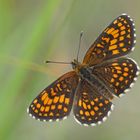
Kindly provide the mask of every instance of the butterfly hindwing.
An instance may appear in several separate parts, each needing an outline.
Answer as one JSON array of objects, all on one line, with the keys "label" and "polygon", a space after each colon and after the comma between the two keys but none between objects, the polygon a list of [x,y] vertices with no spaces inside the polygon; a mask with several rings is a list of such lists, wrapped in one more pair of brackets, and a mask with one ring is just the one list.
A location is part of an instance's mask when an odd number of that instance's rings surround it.
[{"label": "butterfly hindwing", "polygon": [[[93,126],[97,124],[100,124],[101,122],[106,120],[107,116],[109,116],[111,112],[112,108],[113,110],[113,105],[111,101],[110,100],[106,98],[89,84],[87,81],[83,80],[82,80],[79,87],[78,88],[76,94],[76,98],[74,104],[74,115],[77,122],[86,126],[90,125]],[[96,87],[99,88],[101,87]]]},{"label": "butterfly hindwing", "polygon": [[90,66],[98,64],[103,61],[118,57],[123,56],[127,54],[132,50],[134,49],[134,46],[136,41],[136,37],[134,24],[132,20],[128,15],[124,14],[122,14],[122,15],[115,19],[101,34],[89,49],[86,54],[84,58],[83,63],[87,64]]},{"label": "butterfly hindwing", "polygon": [[30,115],[34,118],[45,121],[57,120],[62,119],[69,115],[69,114],[71,110],[74,96],[75,90],[77,86],[78,80],[78,78],[75,72],[74,71],[70,71],[72,72],[69,72],[60,77],[59,79],[54,82],[49,86],[42,91],[33,101],[30,106],[28,111]]},{"label": "butterfly hindwing", "polygon": [[133,85],[136,80],[139,73],[139,68],[135,61],[129,58],[121,58],[107,62],[104,63],[93,68],[91,68],[93,74],[97,76],[100,80],[104,82],[107,87],[109,87],[116,96],[120,96],[124,94],[125,94],[126,90],[127,92],[129,88],[133,86]]}]

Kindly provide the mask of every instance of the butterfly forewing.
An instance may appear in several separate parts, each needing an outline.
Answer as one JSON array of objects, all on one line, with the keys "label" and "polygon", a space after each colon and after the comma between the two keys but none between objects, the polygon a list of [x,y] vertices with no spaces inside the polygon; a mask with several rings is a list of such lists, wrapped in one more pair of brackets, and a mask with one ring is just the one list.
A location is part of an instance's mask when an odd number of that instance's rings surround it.
[{"label": "butterfly forewing", "polygon": [[133,84],[137,77],[139,73],[139,68],[134,60],[133,60],[129,58],[118,58],[120,59],[113,60],[109,62],[106,62],[93,68],[91,68],[92,73],[97,76],[100,80],[104,82],[107,87],[109,87],[112,92],[113,93],[117,96],[121,96],[121,95],[125,94],[126,90],[127,92],[129,88],[132,87]]},{"label": "butterfly forewing", "polygon": [[87,82],[88,81],[82,80],[79,87],[78,88],[76,94],[76,98],[74,102],[74,112],[75,118],[79,123],[84,125],[86,126],[90,125],[95,126],[93,125],[99,124],[103,121],[105,121],[107,117],[111,112],[112,108],[113,110],[113,105],[110,100],[104,97],[97,89],[101,88],[100,87],[94,88]]},{"label": "butterfly forewing", "polygon": [[46,88],[34,99],[29,108],[29,114],[34,118],[45,121],[58,120],[68,116],[71,110],[74,96],[75,90],[77,86],[78,80],[78,78],[75,72],[73,71],[67,73],[62,76],[57,80],[51,84],[51,85]]},{"label": "butterfly forewing", "polygon": [[101,34],[89,49],[86,54],[84,58],[83,63],[87,64],[90,66],[98,64],[103,61],[118,57],[123,56],[129,53],[133,48],[136,41],[135,38],[136,34],[135,33],[135,29],[134,24],[132,20],[128,15],[124,14],[114,20]]}]

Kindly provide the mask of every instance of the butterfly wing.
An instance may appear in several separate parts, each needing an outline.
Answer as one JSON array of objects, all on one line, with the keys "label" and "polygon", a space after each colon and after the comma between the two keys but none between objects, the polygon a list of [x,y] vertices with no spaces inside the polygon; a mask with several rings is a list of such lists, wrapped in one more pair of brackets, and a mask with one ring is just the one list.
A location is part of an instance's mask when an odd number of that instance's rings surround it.
[{"label": "butterfly wing", "polygon": [[85,64],[87,64],[90,66],[98,64],[103,61],[110,59],[115,58],[126,55],[127,54],[132,50],[134,49],[134,46],[136,41],[135,39],[136,37],[134,24],[132,20],[128,15],[124,14],[115,19],[101,34],[97,39],[91,46],[87,52],[83,60],[84,65]]},{"label": "butterfly wing", "polygon": [[[74,104],[74,115],[77,122],[86,126],[90,125],[93,126],[97,124],[100,124],[101,122],[106,120],[107,116],[109,116],[113,107],[113,106],[112,102],[108,99],[107,99],[98,91],[86,81],[84,80],[82,80],[79,87],[78,88],[76,94],[76,96]],[[96,87],[99,88],[101,87]]]},{"label": "butterfly wing", "polygon": [[112,92],[113,93],[117,96],[121,96],[122,95],[126,93],[124,92],[127,92],[129,88],[133,86],[134,82],[134,80],[135,82],[139,73],[139,68],[135,61],[129,58],[120,58],[115,60],[114,60],[110,62],[106,62],[104,63],[91,68],[92,73],[97,76],[100,80],[104,82],[106,86],[110,88]]},{"label": "butterfly wing", "polygon": [[29,107],[28,112],[33,118],[44,121],[49,121],[62,119],[69,115],[69,114],[71,110],[74,96],[75,90],[77,86],[78,80],[78,78],[77,74],[73,71],[72,71],[65,74],[55,81],[49,86],[46,88],[34,99]]}]

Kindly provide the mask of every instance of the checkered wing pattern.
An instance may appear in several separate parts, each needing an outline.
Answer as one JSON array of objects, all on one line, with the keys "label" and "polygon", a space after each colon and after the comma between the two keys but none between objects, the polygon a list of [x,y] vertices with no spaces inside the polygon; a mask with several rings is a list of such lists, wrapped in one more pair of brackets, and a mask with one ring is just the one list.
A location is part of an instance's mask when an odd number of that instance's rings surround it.
[{"label": "checkered wing pattern", "polygon": [[111,101],[103,96],[97,89],[101,88],[99,87],[93,88],[87,81],[83,80],[82,80],[79,87],[78,88],[76,94],[76,98],[74,104],[74,115],[77,122],[86,126],[90,126],[89,125],[93,126],[97,124],[99,124],[103,121],[105,121],[110,114],[112,109],[113,109],[113,105]]},{"label": "checkered wing pattern", "polygon": [[89,49],[86,54],[83,61],[84,64],[88,64],[90,66],[98,64],[103,61],[118,57],[123,56],[127,54],[132,50],[134,49],[134,46],[136,41],[135,39],[136,37],[134,24],[132,20],[128,15],[124,14],[117,18],[106,28]]},{"label": "checkered wing pattern", "polygon": [[117,96],[121,96],[125,94],[125,92],[127,92],[129,88],[133,86],[133,85],[136,80],[139,73],[139,68],[135,61],[129,58],[120,58],[115,60],[114,60],[110,62],[106,62],[93,68],[91,68],[93,74],[97,76],[100,80],[104,82],[107,87],[109,87],[112,92],[113,93]]},{"label": "checkered wing pattern", "polygon": [[31,116],[36,119],[43,121],[49,121],[63,119],[67,117],[65,116],[68,116],[71,110],[74,96],[75,90],[77,86],[78,80],[77,74],[73,71],[67,73],[62,76],[57,80],[51,84],[51,85],[46,88],[34,99],[29,108],[28,111],[30,115]]}]

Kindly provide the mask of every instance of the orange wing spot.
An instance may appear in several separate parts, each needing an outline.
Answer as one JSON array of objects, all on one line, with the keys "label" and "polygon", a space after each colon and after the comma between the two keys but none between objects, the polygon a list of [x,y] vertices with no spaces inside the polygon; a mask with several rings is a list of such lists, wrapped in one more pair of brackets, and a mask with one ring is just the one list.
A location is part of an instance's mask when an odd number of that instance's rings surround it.
[{"label": "orange wing spot", "polygon": [[65,106],[63,110],[65,111],[63,112],[65,112],[69,111],[68,110]]},{"label": "orange wing spot", "polygon": [[87,107],[84,101],[83,104],[83,108],[86,109],[87,109]]},{"label": "orange wing spot", "polygon": [[125,52],[127,51],[127,48],[123,48],[122,51]]},{"label": "orange wing spot", "polygon": [[42,116],[42,113],[39,113],[39,116]]},{"label": "orange wing spot", "polygon": [[41,106],[39,103],[35,106],[38,108],[42,107]]},{"label": "orange wing spot", "polygon": [[124,21],[124,19],[120,17],[119,19],[122,21]]},{"label": "orange wing spot", "polygon": [[59,101],[61,103],[65,102],[64,101],[65,94],[64,94],[60,96]]},{"label": "orange wing spot", "polygon": [[115,79],[113,78],[111,78],[111,83],[114,83]]},{"label": "orange wing spot", "polygon": [[127,66],[127,63],[123,62],[125,63],[122,63],[123,66]]},{"label": "orange wing spot", "polygon": [[57,103],[59,99],[58,95],[57,97],[56,95],[53,100],[53,103]]},{"label": "orange wing spot", "polygon": [[96,105],[94,108],[95,111],[98,111],[99,109]]},{"label": "orange wing spot", "polygon": [[83,110],[80,110],[79,114],[80,112],[80,115],[83,115]]},{"label": "orange wing spot", "polygon": [[87,119],[90,121],[93,119],[89,118]]},{"label": "orange wing spot", "polygon": [[119,54],[120,53],[119,50],[113,50],[112,53],[115,54]]},{"label": "orange wing spot", "polygon": [[69,104],[70,100],[69,98],[65,98],[65,104]]},{"label": "orange wing spot", "polygon": [[83,92],[83,95],[87,95],[87,93],[85,92]]},{"label": "orange wing spot", "polygon": [[51,88],[51,95],[54,96],[56,95],[56,91],[55,93],[53,88]]},{"label": "orange wing spot", "polygon": [[83,101],[79,100],[78,104],[81,108],[82,104],[82,102]]},{"label": "orange wing spot", "polygon": [[129,74],[125,72],[124,71],[123,76],[127,77],[128,75]]},{"label": "orange wing spot", "polygon": [[119,79],[119,81],[123,81],[124,79],[125,78],[121,76]]},{"label": "orange wing spot", "polygon": [[101,112],[99,112],[98,115],[100,116],[104,113]]},{"label": "orange wing spot", "polygon": [[104,46],[100,44],[97,44],[97,47],[104,48]]},{"label": "orange wing spot", "polygon": [[47,112],[51,109],[50,108],[48,105],[45,109],[45,112]]},{"label": "orange wing spot", "polygon": [[118,21],[116,20],[112,23],[116,24]]},{"label": "orange wing spot", "polygon": [[115,34],[114,33],[113,37],[116,38],[119,36],[119,33]]},{"label": "orange wing spot", "polygon": [[45,112],[44,116],[48,116],[47,112],[46,114]]},{"label": "orange wing spot", "polygon": [[35,104],[39,101],[36,99],[32,102]]},{"label": "orange wing spot", "polygon": [[128,72],[129,70],[127,66],[126,68],[125,66],[124,71]]},{"label": "orange wing spot", "polygon": [[90,116],[90,114],[87,110],[85,113],[86,116]]},{"label": "orange wing spot", "polygon": [[65,91],[70,92],[70,90],[68,89]]},{"label": "orange wing spot", "polygon": [[121,74],[122,72],[123,71],[117,70],[117,74]]},{"label": "orange wing spot", "polygon": [[125,25],[127,22],[125,19],[124,21]]},{"label": "orange wing spot", "polygon": [[49,116],[54,116],[53,112],[50,112]]},{"label": "orange wing spot", "polygon": [[95,113],[92,109],[92,111],[90,111],[90,113],[93,117],[95,114]]},{"label": "orange wing spot", "polygon": [[116,43],[117,41],[117,39],[114,39],[110,41],[110,45],[112,45]]},{"label": "orange wing spot", "polygon": [[91,105],[87,105],[87,108],[90,109],[91,109]]},{"label": "orange wing spot", "polygon": [[42,113],[45,109],[45,107],[43,106],[41,106],[40,110]]},{"label": "orange wing spot", "polygon": [[117,66],[119,64],[117,63],[113,63],[112,66]]},{"label": "orange wing spot", "polygon": [[39,113],[38,112],[37,108],[36,110],[34,110],[35,113]]},{"label": "orange wing spot", "polygon": [[48,97],[44,100],[43,104],[44,102],[44,105],[46,105],[49,99]]},{"label": "orange wing spot", "polygon": [[113,74],[113,77],[116,78],[119,76],[117,74]]},{"label": "orange wing spot", "polygon": [[119,34],[123,35],[127,32],[125,31],[121,31],[121,33]]},{"label": "orange wing spot", "polygon": [[108,104],[110,102],[107,100],[105,100],[105,104]]},{"label": "orange wing spot", "polygon": [[98,54],[102,53],[102,50],[98,49],[97,49],[96,53]]},{"label": "orange wing spot", "polygon": [[95,98],[94,101],[98,102],[98,98]]},{"label": "orange wing spot", "polygon": [[122,26],[122,23],[119,22],[118,25],[119,27]]},{"label": "orange wing spot", "polygon": [[57,85],[57,86],[60,91],[62,91],[62,87],[61,89],[59,82]]},{"label": "orange wing spot", "polygon": [[83,120],[85,120],[85,117],[83,116],[80,118]]},{"label": "orange wing spot", "polygon": [[124,26],[123,26],[119,29],[124,30],[127,28]]},{"label": "orange wing spot", "polygon": [[47,103],[49,105],[51,105],[53,100],[51,99],[49,99]]},{"label": "orange wing spot", "polygon": [[129,35],[128,33],[127,38],[130,38],[130,34]]},{"label": "orange wing spot", "polygon": [[51,105],[51,110],[54,110],[56,106],[55,105]]},{"label": "orange wing spot", "polygon": [[108,43],[109,42],[109,38],[103,37],[102,36],[102,40],[106,41]]},{"label": "orange wing spot", "polygon": [[94,105],[94,101],[91,101],[91,105]]},{"label": "orange wing spot", "polygon": [[35,111],[35,107],[31,107],[33,111],[34,109]]},{"label": "orange wing spot", "polygon": [[124,46],[124,43],[120,43],[119,46],[122,47]]},{"label": "orange wing spot", "polygon": [[120,66],[116,66],[115,69],[120,70],[121,70],[121,67]]},{"label": "orange wing spot", "polygon": [[125,80],[125,83],[128,84],[128,80]]},{"label": "orange wing spot", "polygon": [[58,114],[57,112],[56,116],[60,116],[59,112]]},{"label": "orange wing spot", "polygon": [[116,94],[118,91],[117,89],[114,90]]},{"label": "orange wing spot", "polygon": [[109,46],[109,50],[113,50],[117,48],[117,45],[111,45],[113,46]]},{"label": "orange wing spot", "polygon": [[62,105],[58,105],[58,109],[62,109]]},{"label": "orange wing spot", "polygon": [[110,28],[107,32],[109,35],[113,30],[114,32],[114,28]]},{"label": "orange wing spot", "polygon": [[117,29],[115,30],[110,34],[114,35],[118,33],[120,31]]},{"label": "orange wing spot", "polygon": [[49,95],[45,92],[42,96],[41,98],[43,102],[45,99],[45,98]]},{"label": "orange wing spot", "polygon": [[115,86],[119,86],[119,82],[116,82]]},{"label": "orange wing spot", "polygon": [[99,103],[99,107],[102,107],[103,105],[103,103]]},{"label": "orange wing spot", "polygon": [[103,98],[103,96],[100,96],[100,100],[104,99]]},{"label": "orange wing spot", "polygon": [[121,41],[124,40],[124,36],[122,36],[118,39]]},{"label": "orange wing spot", "polygon": [[130,64],[128,65],[131,67],[134,65]]}]

